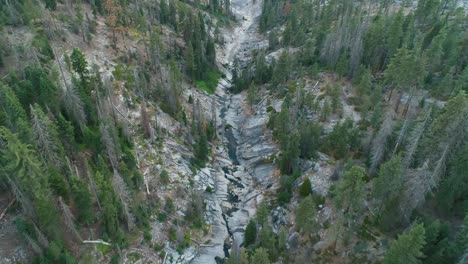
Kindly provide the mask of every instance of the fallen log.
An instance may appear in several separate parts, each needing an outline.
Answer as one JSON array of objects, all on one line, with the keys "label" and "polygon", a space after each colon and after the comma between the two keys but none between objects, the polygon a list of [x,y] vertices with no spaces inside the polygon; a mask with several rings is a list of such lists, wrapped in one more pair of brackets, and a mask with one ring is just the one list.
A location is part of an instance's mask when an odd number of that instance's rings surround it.
[{"label": "fallen log", "polygon": [[2,212],[0,215],[0,220],[2,220],[6,214],[7,210],[13,205],[16,200],[14,197],[12,200]]},{"label": "fallen log", "polygon": [[109,243],[102,240],[85,240],[81,243],[86,244],[101,244],[109,246],[111,246],[113,245]]}]

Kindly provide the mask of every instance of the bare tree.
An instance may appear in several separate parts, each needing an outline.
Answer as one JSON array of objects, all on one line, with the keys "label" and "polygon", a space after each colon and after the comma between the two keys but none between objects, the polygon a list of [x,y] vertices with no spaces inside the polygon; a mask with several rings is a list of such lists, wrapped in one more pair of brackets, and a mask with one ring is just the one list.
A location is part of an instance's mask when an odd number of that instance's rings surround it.
[{"label": "bare tree", "polygon": [[105,148],[107,156],[111,164],[114,169],[118,167],[118,159],[119,161],[117,146],[116,146],[113,134],[110,130],[113,128],[106,124],[108,122],[103,122],[101,121],[99,128],[100,128],[101,140]]},{"label": "bare tree", "polygon": [[141,125],[144,131],[144,134],[146,138],[152,138],[152,130],[149,121],[149,119],[146,104],[144,100],[143,100],[141,104]]},{"label": "bare tree", "polygon": [[134,216],[131,213],[129,207],[129,202],[131,201],[131,197],[129,191],[128,191],[124,181],[119,173],[115,168],[114,170],[112,183],[115,193],[118,194],[121,201],[123,205],[123,208],[127,224],[127,228],[131,231],[135,226],[134,220]]},{"label": "bare tree", "polygon": [[63,165],[63,161],[64,151],[62,147],[61,143],[58,139],[58,133],[56,128],[54,124],[40,108],[37,104],[34,107],[30,105],[31,117],[31,121],[33,130],[34,138],[34,142],[41,155],[43,159],[57,168],[61,168]]},{"label": "bare tree", "polygon": [[408,129],[409,123],[409,115],[407,115],[404,122],[402,127],[400,130],[392,155],[395,155],[398,148],[402,142],[404,137],[405,137],[407,129]]},{"label": "bare tree", "polygon": [[393,130],[395,113],[390,109],[388,109],[384,120],[379,131],[372,142],[371,155],[371,165],[370,170],[373,175],[375,173],[383,157],[386,143],[388,138],[391,134]]},{"label": "bare tree", "polygon": [[99,97],[98,102],[98,115],[100,122],[99,126],[101,137],[101,141],[105,148],[107,156],[113,168],[115,169],[118,167],[119,155],[120,155],[118,145],[119,147],[119,143],[117,133],[114,124],[109,116],[109,112],[114,110],[110,108],[108,100],[101,100]]},{"label": "bare tree", "polygon": [[82,241],[82,239],[79,233],[76,228],[75,224],[74,223],[74,217],[69,208],[65,203],[62,198],[63,197],[59,197],[59,204],[61,208],[62,212],[62,215],[64,219],[66,227],[71,231],[80,242]]},{"label": "bare tree", "polygon": [[34,252],[35,253],[42,256],[43,252],[40,246],[27,234],[25,234],[26,239],[28,243]]},{"label": "bare tree", "polygon": [[83,131],[86,123],[86,115],[84,111],[83,103],[78,92],[77,92],[75,87],[69,87],[65,89],[65,90],[63,98],[63,104],[66,111],[69,115],[73,117],[78,124],[81,130],[82,131]]},{"label": "bare tree", "polygon": [[36,225],[35,223],[34,226],[37,241],[38,241],[43,248],[48,248],[49,246],[49,242],[47,238],[46,237]]},{"label": "bare tree", "polygon": [[429,170],[429,165],[427,160],[420,169],[411,169],[407,170],[405,177],[403,200],[400,206],[401,213],[404,219],[408,220],[413,210],[422,204],[425,200],[426,193],[433,187],[433,183],[429,181],[431,173]]},{"label": "bare tree", "polygon": [[100,210],[102,208],[101,205],[98,194],[97,187],[97,186],[92,176],[91,177],[91,172],[89,168],[89,164],[87,162],[85,163],[86,169],[86,173],[90,187],[94,197],[94,199],[96,202]]},{"label": "bare tree", "polygon": [[410,134],[408,141],[408,144],[406,148],[406,152],[403,161],[403,168],[406,169],[410,166],[417,149],[418,145],[425,130],[427,124],[430,119],[431,108],[426,113],[423,120],[419,122],[418,122]]},{"label": "bare tree", "polygon": [[33,205],[29,199],[25,196],[23,192],[19,187],[16,182],[11,179],[9,175],[6,175],[7,180],[10,187],[17,201],[19,201],[21,205],[22,210],[26,213],[25,214],[34,219],[36,215]]}]

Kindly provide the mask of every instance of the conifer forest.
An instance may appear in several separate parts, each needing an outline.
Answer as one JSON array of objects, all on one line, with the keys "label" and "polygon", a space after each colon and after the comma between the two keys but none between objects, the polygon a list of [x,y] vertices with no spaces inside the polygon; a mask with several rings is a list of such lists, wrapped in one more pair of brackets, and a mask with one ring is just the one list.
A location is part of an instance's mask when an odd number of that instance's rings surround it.
[{"label": "conifer forest", "polygon": [[159,264],[468,264],[468,0],[0,0],[0,264],[28,264]]}]

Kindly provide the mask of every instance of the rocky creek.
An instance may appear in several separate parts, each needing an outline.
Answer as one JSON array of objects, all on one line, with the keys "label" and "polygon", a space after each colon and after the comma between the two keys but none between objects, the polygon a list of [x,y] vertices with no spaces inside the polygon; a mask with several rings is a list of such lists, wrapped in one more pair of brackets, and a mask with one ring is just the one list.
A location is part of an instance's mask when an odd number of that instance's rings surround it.
[{"label": "rocky creek", "polygon": [[213,154],[216,158],[209,166],[198,173],[195,180],[197,189],[204,190],[208,187],[212,188],[213,192],[205,194],[206,210],[206,220],[211,226],[211,236],[207,244],[203,245],[191,263],[217,263],[223,258],[228,256],[233,243],[239,245],[243,242],[245,229],[248,222],[255,214],[257,205],[261,202],[265,188],[272,185],[276,166],[267,160],[277,150],[266,127],[268,116],[265,102],[258,104],[254,110],[247,106],[244,94],[232,94],[229,90],[231,83],[234,60],[238,60],[241,65],[245,65],[251,58],[252,51],[268,45],[258,32],[258,21],[263,5],[262,0],[232,0],[231,4],[238,23],[232,28],[224,31],[225,45],[217,50],[218,62],[226,77],[219,82],[216,93],[218,121],[218,135],[222,143],[217,146]]}]

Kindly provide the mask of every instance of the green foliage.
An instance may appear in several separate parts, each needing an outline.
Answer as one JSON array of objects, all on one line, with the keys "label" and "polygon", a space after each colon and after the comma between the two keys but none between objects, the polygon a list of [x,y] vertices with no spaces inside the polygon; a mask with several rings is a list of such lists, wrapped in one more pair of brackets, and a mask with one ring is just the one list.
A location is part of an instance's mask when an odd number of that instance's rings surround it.
[{"label": "green foliage", "polygon": [[299,130],[300,136],[300,157],[308,159],[315,157],[318,149],[320,148],[321,142],[322,127],[318,124],[309,122],[301,121],[300,124],[301,129]]},{"label": "green foliage", "polygon": [[287,51],[283,51],[280,56],[273,71],[272,83],[273,87],[277,87],[277,92],[282,92],[278,90],[281,86],[278,84],[281,84],[289,80],[289,79],[291,75],[291,63],[289,55]]},{"label": "green foliage", "polygon": [[300,186],[299,189],[299,195],[302,197],[306,197],[312,194],[312,188],[311,183],[308,177],[307,177]]},{"label": "green foliage", "polygon": [[73,199],[75,203],[76,207],[78,211],[78,215],[77,220],[82,224],[87,225],[92,223],[94,215],[92,204],[91,195],[86,184],[79,179],[75,178],[71,180],[71,187]]},{"label": "green foliage", "polygon": [[330,133],[326,136],[325,141],[323,146],[323,150],[327,153],[339,159],[345,158],[348,154],[350,150],[356,150],[359,146],[360,142],[359,141],[360,137],[359,130],[356,128],[351,120],[348,119],[343,122],[335,125]]},{"label": "green foliage", "polygon": [[296,228],[304,233],[309,234],[318,230],[318,224],[316,220],[317,211],[316,206],[314,202],[312,197],[309,195],[300,202],[298,207],[296,211]]},{"label": "green foliage", "polygon": [[366,173],[365,169],[359,166],[354,166],[345,172],[343,177],[338,184],[334,192],[334,198],[336,206],[347,212],[347,217],[352,218],[356,217],[361,213],[363,209],[363,205],[362,201],[365,199],[366,195],[364,187],[364,180],[366,177]]},{"label": "green foliage", "polygon": [[81,80],[82,80],[83,82],[89,73],[88,68],[88,64],[84,55],[78,48],[74,48],[70,56],[71,61],[73,70],[79,75]]},{"label": "green foliage", "polygon": [[43,0],[45,4],[46,8],[50,9],[51,10],[55,10],[57,6],[56,0]]},{"label": "green foliage", "polygon": [[289,175],[293,173],[294,173],[297,168],[297,161],[299,157],[300,152],[299,145],[299,137],[297,133],[292,135],[290,140],[286,148],[281,154],[278,163],[279,161],[279,166],[281,173]]},{"label": "green foliage", "polygon": [[29,66],[25,68],[25,80],[17,85],[15,85],[15,91],[24,109],[29,109],[29,106],[35,103],[39,104],[43,109],[49,108],[55,111],[58,107],[58,89],[55,83],[48,75],[45,69],[40,67],[34,66]]},{"label": "green foliage", "polygon": [[169,183],[169,174],[167,170],[163,169],[160,174],[160,180],[161,184],[166,185]]},{"label": "green foliage", "polygon": [[24,142],[30,142],[32,138],[32,133],[31,128],[27,121],[27,116],[25,111],[13,90],[8,86],[0,83],[0,104],[3,107],[0,109],[1,117],[0,121],[1,121],[0,125],[8,128],[12,133],[17,133],[19,138]]},{"label": "green foliage", "polygon": [[284,18],[285,14],[283,13],[283,9],[279,7],[284,6],[284,1],[267,0],[264,3],[262,11],[262,15],[260,19],[260,32],[264,32],[271,28],[275,26]]},{"label": "green foliage", "polygon": [[244,246],[247,247],[250,245],[251,245],[255,244],[257,236],[257,227],[256,223],[252,220],[250,220],[246,228],[245,233]]},{"label": "green foliage", "polygon": [[262,226],[264,226],[268,225],[268,220],[269,210],[265,203],[263,202],[258,206],[257,211],[256,217],[257,223],[258,224]]},{"label": "green foliage", "polygon": [[68,200],[70,191],[66,180],[57,170],[53,169],[49,169],[49,175],[48,180],[50,188],[52,189],[55,195],[60,196],[66,200]]},{"label": "green foliage", "polygon": [[[394,156],[393,158],[381,165],[378,176],[374,181],[373,196],[378,200],[379,206],[379,212],[383,213],[384,218],[388,217],[390,222],[395,222],[395,216],[399,208],[399,201],[401,198],[401,193],[403,189],[403,181],[402,174],[403,170],[400,156]],[[388,222],[383,225],[390,225]]]},{"label": "green foliage", "polygon": [[219,73],[211,71],[209,71],[205,79],[197,81],[196,84],[198,88],[210,94],[214,94],[216,88],[218,83],[218,80],[220,77]]},{"label": "green foliage", "polygon": [[195,193],[193,194],[192,194],[190,202],[188,203],[187,208],[185,212],[185,219],[190,223],[192,223],[193,227],[200,229],[203,227],[204,221],[204,210],[205,206],[202,195],[201,193]]},{"label": "green foliage", "polygon": [[423,256],[422,250],[425,243],[425,230],[423,224],[417,224],[411,228],[408,232],[401,235],[398,238],[391,246],[387,252],[383,260],[383,264],[398,264],[402,263],[415,264],[420,262],[420,258],[424,257]]},{"label": "green foliage", "polygon": [[[51,46],[50,45],[47,35],[42,31],[38,31],[38,32],[34,37],[32,44],[38,50],[42,56],[40,57],[40,61],[43,63],[47,63],[54,59],[55,58],[53,50]],[[50,1],[56,1],[54,0],[47,0]]]},{"label": "green foliage", "polygon": [[269,255],[267,250],[263,248],[257,248],[255,251],[254,255],[251,258],[251,263],[260,264],[270,264]]},{"label": "green foliage", "polygon": [[194,164],[199,167],[204,167],[209,158],[208,156],[209,152],[208,147],[208,143],[207,136],[205,130],[202,130],[199,138],[196,142],[194,146],[195,157],[194,158]]},{"label": "green foliage", "polygon": [[72,253],[68,252],[64,246],[63,242],[57,240],[53,240],[49,245],[49,246],[46,251],[43,255],[38,257],[33,260],[33,263],[61,263],[72,264],[76,264],[79,262],[70,254]]},{"label": "green foliage", "polygon": [[441,209],[448,213],[453,212],[466,212],[468,209],[468,174],[466,173],[468,170],[468,146],[466,143],[462,148],[454,154],[448,165],[448,170],[447,177],[443,178],[438,192],[436,196],[438,202]]}]

